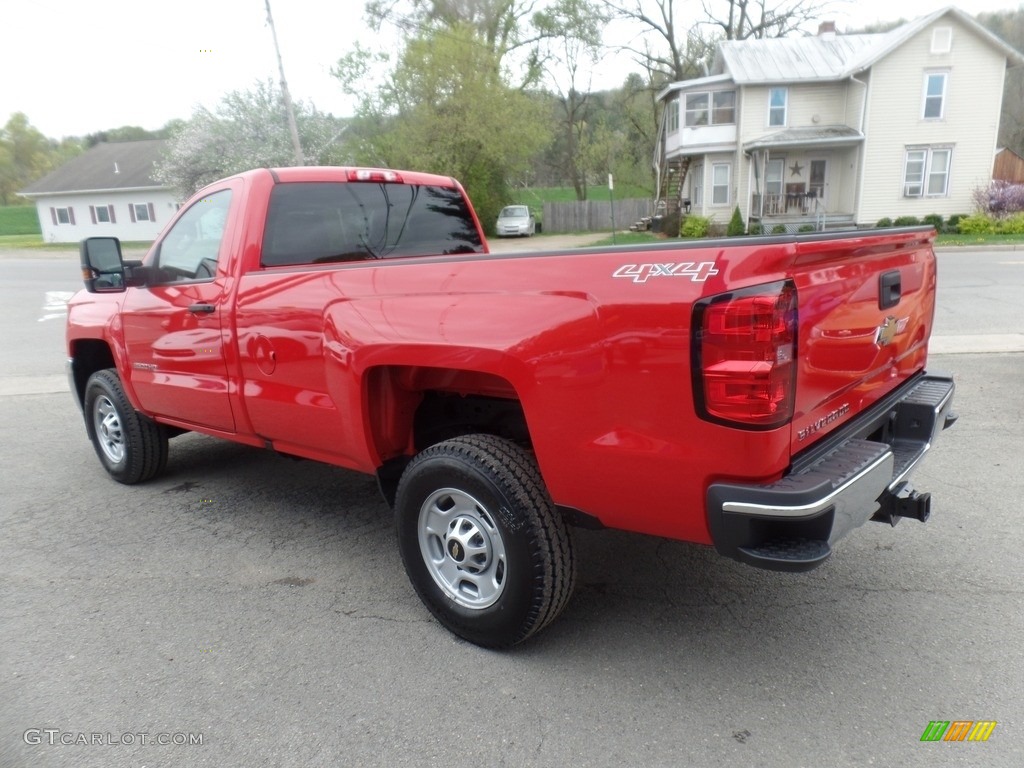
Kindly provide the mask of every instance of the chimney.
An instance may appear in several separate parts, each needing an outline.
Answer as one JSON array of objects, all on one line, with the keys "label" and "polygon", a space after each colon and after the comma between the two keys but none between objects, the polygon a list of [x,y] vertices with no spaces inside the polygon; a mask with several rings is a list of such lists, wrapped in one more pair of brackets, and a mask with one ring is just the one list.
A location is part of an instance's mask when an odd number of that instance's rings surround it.
[{"label": "chimney", "polygon": [[834,21],[824,21],[819,24],[818,36],[825,40],[834,40],[836,36],[836,26]]}]

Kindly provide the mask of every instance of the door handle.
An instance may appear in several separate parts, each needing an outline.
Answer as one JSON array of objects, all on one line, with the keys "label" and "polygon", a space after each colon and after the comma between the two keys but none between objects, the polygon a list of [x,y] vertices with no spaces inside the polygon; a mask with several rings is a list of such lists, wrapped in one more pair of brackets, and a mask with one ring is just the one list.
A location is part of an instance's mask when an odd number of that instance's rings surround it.
[{"label": "door handle", "polygon": [[194,314],[206,314],[213,313],[216,309],[215,305],[207,303],[196,303],[188,306],[188,311]]},{"label": "door handle", "polygon": [[900,303],[901,295],[901,273],[897,270],[880,275],[879,282],[879,309],[884,310],[895,306]]}]

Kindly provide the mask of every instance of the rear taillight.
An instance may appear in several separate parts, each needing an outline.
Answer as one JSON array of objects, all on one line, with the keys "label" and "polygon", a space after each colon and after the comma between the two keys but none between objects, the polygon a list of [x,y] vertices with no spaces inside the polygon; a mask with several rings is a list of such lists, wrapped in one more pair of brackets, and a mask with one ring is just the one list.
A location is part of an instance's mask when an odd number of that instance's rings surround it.
[{"label": "rear taillight", "polygon": [[784,425],[793,418],[796,364],[797,297],[795,286],[789,281],[764,285],[703,299],[695,306],[693,320],[693,381],[695,401],[699,415],[704,419],[747,428],[770,429]]}]

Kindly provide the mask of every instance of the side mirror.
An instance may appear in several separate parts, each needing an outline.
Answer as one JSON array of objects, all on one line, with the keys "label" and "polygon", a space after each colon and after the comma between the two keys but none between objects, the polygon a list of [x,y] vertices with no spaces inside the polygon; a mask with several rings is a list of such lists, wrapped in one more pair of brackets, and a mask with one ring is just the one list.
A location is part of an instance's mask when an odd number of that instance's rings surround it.
[{"label": "side mirror", "polygon": [[122,292],[126,286],[125,271],[119,239],[114,237],[90,237],[82,240],[80,246],[80,260],[86,291],[93,293]]}]

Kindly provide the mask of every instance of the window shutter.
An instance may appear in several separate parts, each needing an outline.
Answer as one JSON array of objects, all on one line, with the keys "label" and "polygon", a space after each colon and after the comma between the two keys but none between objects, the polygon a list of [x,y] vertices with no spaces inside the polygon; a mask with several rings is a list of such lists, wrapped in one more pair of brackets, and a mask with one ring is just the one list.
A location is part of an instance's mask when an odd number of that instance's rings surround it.
[{"label": "window shutter", "polygon": [[76,223],[73,208],[74,207],[68,206],[69,221],[71,225],[75,225]]},{"label": "window shutter", "polygon": [[55,207],[50,207],[50,211],[53,225],[57,225],[58,223],[57,215]]},{"label": "window shutter", "polygon": [[129,203],[129,209],[130,219],[132,223],[136,223],[136,219],[134,205],[133,203]]},{"label": "window shutter", "polygon": [[91,219],[92,224],[96,225],[97,221],[95,207],[91,204],[89,207]]},{"label": "window shutter", "polygon": [[116,219],[114,210],[114,206],[112,204],[108,206],[110,223],[116,223]]},{"label": "window shutter", "polygon": [[149,217],[151,222],[155,222],[155,212],[153,203],[148,203],[148,207]]}]

